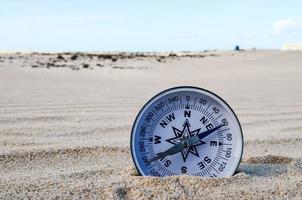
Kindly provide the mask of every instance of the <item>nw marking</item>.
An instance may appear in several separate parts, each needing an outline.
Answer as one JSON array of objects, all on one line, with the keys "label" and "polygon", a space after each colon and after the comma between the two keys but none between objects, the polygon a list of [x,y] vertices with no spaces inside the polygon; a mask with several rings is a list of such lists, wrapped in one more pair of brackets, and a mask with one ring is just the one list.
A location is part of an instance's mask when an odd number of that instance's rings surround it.
[{"label": "nw marking", "polygon": [[164,128],[171,122],[174,120],[175,120],[175,116],[174,113],[172,113],[170,114],[163,119],[160,123],[160,125]]}]

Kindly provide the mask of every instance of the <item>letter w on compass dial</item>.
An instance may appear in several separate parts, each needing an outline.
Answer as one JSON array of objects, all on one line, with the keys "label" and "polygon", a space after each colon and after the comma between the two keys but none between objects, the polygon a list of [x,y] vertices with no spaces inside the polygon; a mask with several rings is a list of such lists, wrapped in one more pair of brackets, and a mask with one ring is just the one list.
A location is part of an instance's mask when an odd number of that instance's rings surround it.
[{"label": "letter w on compass dial", "polygon": [[[191,125],[190,124],[188,119],[186,119],[183,125],[183,126],[182,130],[177,129],[177,128],[172,126],[173,132],[175,136],[175,137],[166,140],[166,141],[174,145],[176,145],[180,143],[186,139],[198,134],[199,134],[200,130],[201,130],[200,128],[193,131],[190,130]],[[206,143],[201,141],[199,143],[189,146],[183,146],[182,151],[181,149],[181,154],[184,161],[185,162],[187,158],[190,153],[198,157],[199,157],[199,155],[196,146]]]}]

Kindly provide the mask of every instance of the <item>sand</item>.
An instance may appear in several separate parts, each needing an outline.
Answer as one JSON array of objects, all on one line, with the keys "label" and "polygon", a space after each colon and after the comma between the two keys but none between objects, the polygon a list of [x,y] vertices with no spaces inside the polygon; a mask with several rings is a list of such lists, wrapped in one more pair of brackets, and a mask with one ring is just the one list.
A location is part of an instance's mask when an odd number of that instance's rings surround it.
[{"label": "sand", "polygon": [[[140,53],[101,52],[87,53],[0,53],[0,199],[22,199],[26,198],[59,199],[190,199],[302,199],[302,52],[286,52],[271,50],[255,50],[253,51],[227,52],[217,51],[212,52]],[[160,178],[138,176],[131,158],[129,140],[132,124],[137,113],[147,100],[162,90],[179,85],[191,85],[208,89],[216,93],[227,101],[237,114],[242,125],[245,142],[243,158],[237,173],[233,177],[212,179],[183,176]]]}]

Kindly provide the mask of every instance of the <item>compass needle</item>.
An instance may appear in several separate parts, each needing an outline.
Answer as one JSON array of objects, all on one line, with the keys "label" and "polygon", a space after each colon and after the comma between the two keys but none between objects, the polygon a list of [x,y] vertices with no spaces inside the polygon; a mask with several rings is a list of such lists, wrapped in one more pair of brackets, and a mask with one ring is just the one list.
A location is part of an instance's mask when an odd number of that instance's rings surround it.
[{"label": "compass needle", "polygon": [[194,145],[194,144],[199,142],[204,138],[208,136],[213,133],[225,125],[223,124],[220,125],[214,128],[198,134],[188,139],[188,141],[190,145]]},{"label": "compass needle", "polygon": [[214,177],[225,177],[233,175],[239,164],[242,155],[243,145],[243,138],[240,124],[235,114],[226,102],[212,92],[199,88],[186,86],[173,88],[164,91],[153,97],[150,101],[146,103],[137,116],[132,128],[131,139],[131,152],[134,163],[138,171],[141,175],[162,176],[166,176],[184,174],[188,175]]},{"label": "compass needle", "polygon": [[158,153],[157,156],[154,157],[149,160],[148,163],[150,163],[157,160],[162,159],[170,155],[173,155],[181,151],[182,149],[182,145],[180,144],[182,143],[178,144],[170,148],[163,152]]}]

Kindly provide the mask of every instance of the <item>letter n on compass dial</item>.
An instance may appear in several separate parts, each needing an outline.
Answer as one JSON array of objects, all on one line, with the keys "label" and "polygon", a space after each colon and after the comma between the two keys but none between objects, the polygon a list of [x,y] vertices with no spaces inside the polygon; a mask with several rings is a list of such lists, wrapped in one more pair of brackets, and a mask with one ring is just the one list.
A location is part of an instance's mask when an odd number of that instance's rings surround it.
[{"label": "letter n on compass dial", "polygon": [[243,143],[242,131],[238,120],[235,114],[228,104],[215,94],[203,89],[192,87],[177,87],[165,91],[155,96],[142,108],[135,121],[132,129],[131,140],[131,151],[134,162],[137,169],[141,175],[163,176],[180,175],[188,175],[212,177],[224,177],[233,175],[239,164],[242,155]]}]

